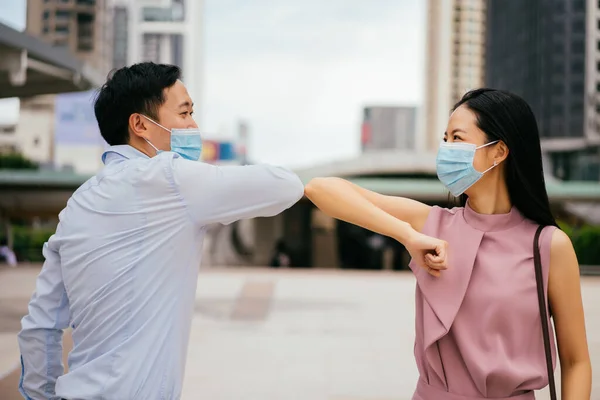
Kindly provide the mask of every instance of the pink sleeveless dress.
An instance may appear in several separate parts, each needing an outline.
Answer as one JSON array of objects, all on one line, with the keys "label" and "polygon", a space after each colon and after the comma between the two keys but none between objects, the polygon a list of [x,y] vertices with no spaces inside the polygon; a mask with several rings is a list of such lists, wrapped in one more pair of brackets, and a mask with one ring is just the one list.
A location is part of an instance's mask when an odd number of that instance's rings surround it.
[{"label": "pink sleeveless dress", "polygon": [[[420,376],[413,400],[460,400],[505,399],[531,400],[535,398],[533,391],[546,387],[548,381],[537,294],[533,257],[533,240],[537,225],[523,216],[514,206],[509,214],[484,215],[476,213],[468,205],[464,208],[445,209],[433,206],[423,229],[424,234],[448,241],[448,269],[443,271],[440,278],[433,277],[411,260],[410,266],[416,277],[416,336],[414,352]],[[550,244],[555,227],[545,227],[540,238],[541,259],[546,293],[550,260]],[[556,351],[552,328],[550,323],[553,365],[556,365]]]}]

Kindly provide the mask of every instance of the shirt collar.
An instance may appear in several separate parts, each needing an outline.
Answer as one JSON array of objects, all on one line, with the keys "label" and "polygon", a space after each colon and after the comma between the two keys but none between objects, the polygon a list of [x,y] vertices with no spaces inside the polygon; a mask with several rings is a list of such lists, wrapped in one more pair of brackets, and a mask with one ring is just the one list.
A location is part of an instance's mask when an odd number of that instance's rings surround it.
[{"label": "shirt collar", "polygon": [[125,158],[125,159],[146,158],[150,158],[146,155],[133,147],[129,145],[116,145],[110,147],[103,153],[102,158],[102,162],[106,165],[115,160]]},{"label": "shirt collar", "polygon": [[508,229],[520,224],[525,218],[514,205],[508,214],[482,214],[478,213],[471,208],[468,200],[464,209],[464,218],[469,225],[474,228],[481,231],[486,232],[500,231]]}]

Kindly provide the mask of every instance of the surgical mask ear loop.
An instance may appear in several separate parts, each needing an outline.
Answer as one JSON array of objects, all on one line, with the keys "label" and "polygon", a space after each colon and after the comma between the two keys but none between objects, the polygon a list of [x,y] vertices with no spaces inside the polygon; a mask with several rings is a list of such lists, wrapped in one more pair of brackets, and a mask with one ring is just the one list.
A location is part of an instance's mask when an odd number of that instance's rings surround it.
[{"label": "surgical mask ear loop", "polygon": [[494,161],[494,164],[489,168],[482,172],[482,174],[485,174],[486,173],[498,165],[497,161]]},{"label": "surgical mask ear loop", "polygon": [[[168,129],[163,126],[152,119],[143,114],[139,114],[141,115],[149,121],[160,127],[170,133],[171,133],[171,130]],[[143,139],[149,144],[149,145],[155,149],[156,153],[157,156],[161,151],[156,147],[146,138]]]},{"label": "surgical mask ear loop", "polygon": [[144,138],[144,139],[151,147],[155,149],[157,156],[160,152],[160,150],[153,145],[148,139]]},{"label": "surgical mask ear loop", "polygon": [[[501,140],[497,140],[483,145],[476,148],[476,150],[492,145],[499,142]],[[497,161],[495,160],[494,159],[494,164],[489,168],[482,172],[483,175],[498,165]]]}]

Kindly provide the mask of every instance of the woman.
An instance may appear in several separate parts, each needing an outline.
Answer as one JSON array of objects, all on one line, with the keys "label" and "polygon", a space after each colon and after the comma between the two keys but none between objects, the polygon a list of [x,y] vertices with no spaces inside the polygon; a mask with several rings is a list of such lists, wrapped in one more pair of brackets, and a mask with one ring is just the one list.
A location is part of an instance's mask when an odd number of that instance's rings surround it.
[{"label": "woman", "polygon": [[[490,89],[479,89],[467,93],[454,107],[437,156],[437,175],[454,196],[459,196],[462,207],[448,209],[432,207],[411,199],[379,195],[337,178],[316,178],[305,187],[305,194],[326,214],[393,238],[404,244],[414,260],[409,264],[417,279],[415,356],[420,375],[413,400],[535,399],[533,391],[547,386],[548,380],[533,260],[533,238],[538,226],[544,226],[539,242],[545,288],[556,329],[557,342],[561,365],[562,399],[589,399],[591,388],[591,366],[588,352],[580,288],[578,263],[570,239],[559,229],[551,213],[543,175],[540,142],[535,117],[526,102],[514,94]],[[555,365],[555,345],[551,334],[552,356]]]}]

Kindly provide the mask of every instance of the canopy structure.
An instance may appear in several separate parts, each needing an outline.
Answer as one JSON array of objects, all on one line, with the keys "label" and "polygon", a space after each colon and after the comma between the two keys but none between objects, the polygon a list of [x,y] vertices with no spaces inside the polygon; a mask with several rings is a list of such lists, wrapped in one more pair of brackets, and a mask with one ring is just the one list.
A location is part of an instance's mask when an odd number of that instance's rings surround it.
[{"label": "canopy structure", "polygon": [[78,59],[65,48],[54,47],[36,38],[0,23],[0,98],[23,97],[87,90],[102,85],[105,78]]}]

